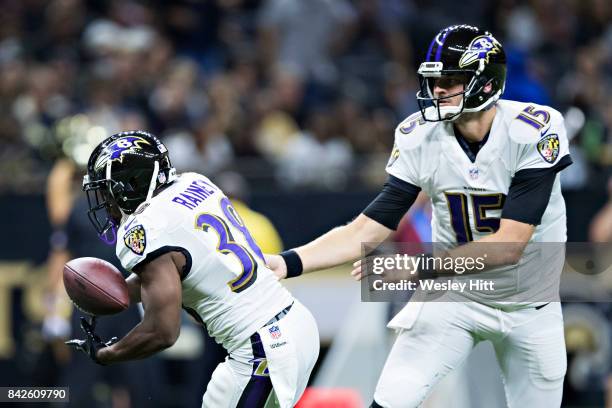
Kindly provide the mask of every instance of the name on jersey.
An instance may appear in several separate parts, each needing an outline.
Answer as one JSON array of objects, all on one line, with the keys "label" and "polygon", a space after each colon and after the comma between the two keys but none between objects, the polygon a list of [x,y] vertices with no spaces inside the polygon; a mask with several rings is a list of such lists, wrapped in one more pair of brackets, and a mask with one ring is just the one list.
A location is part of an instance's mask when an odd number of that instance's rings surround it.
[{"label": "name on jersey", "polygon": [[191,210],[195,209],[199,204],[205,201],[208,197],[212,196],[215,192],[214,188],[209,184],[202,180],[194,180],[183,192],[173,198],[172,202],[179,204]]}]

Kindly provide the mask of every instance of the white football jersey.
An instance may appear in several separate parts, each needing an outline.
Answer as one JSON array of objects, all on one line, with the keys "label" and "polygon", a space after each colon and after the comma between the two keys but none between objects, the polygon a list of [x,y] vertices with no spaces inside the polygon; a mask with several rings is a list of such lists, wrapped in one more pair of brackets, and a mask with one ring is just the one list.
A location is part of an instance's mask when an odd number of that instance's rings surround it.
[{"label": "white football jersey", "polygon": [[179,251],[185,255],[187,262],[182,278],[182,296],[183,308],[206,325],[209,334],[230,351],[262,327],[279,312],[292,303],[293,297],[277,280],[271,270],[266,267],[261,251],[251,236],[242,220],[222,191],[207,178],[195,173],[180,174],[174,183],[147,202],[143,203],[134,213],[123,221],[117,233],[116,253],[124,268],[131,270],[146,259],[150,260],[168,251]]},{"label": "white football jersey", "polygon": [[[520,170],[552,167],[569,154],[568,143],[562,115],[551,107],[499,99],[496,113],[488,139],[479,151],[473,163],[455,138],[452,122],[424,122],[420,112],[409,117],[398,126],[395,133],[395,145],[387,167],[387,173],[421,188],[432,200],[433,212],[431,225],[433,242],[454,245],[479,239],[497,230],[504,202],[514,175]],[[566,212],[558,174],[549,201],[540,223],[535,229],[531,242],[535,243],[566,242]],[[534,281],[519,277],[512,272],[504,282],[505,287],[497,287],[494,294],[483,292],[482,297],[499,299],[504,293],[549,290],[559,283],[554,281],[538,285]],[[518,265],[527,267],[534,257],[527,249]],[[482,274],[497,272],[517,267],[501,267]],[[531,298],[535,300],[540,292],[533,292]],[[542,259],[541,253],[537,258]]]}]

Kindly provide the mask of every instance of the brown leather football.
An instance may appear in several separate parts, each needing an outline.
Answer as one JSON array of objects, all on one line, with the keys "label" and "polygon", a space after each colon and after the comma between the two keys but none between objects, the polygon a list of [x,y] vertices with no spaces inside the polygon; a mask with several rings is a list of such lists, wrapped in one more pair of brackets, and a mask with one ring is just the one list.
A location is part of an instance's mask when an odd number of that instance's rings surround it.
[{"label": "brown leather football", "polygon": [[101,259],[90,257],[84,257],[71,260],[64,265],[63,278],[65,288],[69,296],[77,308],[92,315],[106,315],[119,313],[129,307],[129,297],[127,284],[121,273],[111,264]]}]

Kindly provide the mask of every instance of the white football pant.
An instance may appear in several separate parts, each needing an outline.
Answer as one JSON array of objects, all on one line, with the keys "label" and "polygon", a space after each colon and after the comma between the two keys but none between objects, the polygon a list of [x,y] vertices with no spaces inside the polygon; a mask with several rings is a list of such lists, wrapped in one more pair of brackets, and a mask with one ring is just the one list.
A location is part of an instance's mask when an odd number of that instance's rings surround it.
[{"label": "white football pant", "polygon": [[240,346],[231,352],[224,362],[218,365],[214,372],[203,397],[202,407],[211,408],[226,408],[243,407],[254,408],[268,406],[293,407],[304,392],[311,372],[318,357],[320,344],[318,330],[314,317],[299,301],[295,300],[290,310],[279,320],[263,327],[255,333]]},{"label": "white football pant", "polygon": [[[533,307],[514,311],[505,311],[474,302],[429,302],[425,303],[410,303],[398,315],[390,322],[389,327],[401,329],[387,359],[375,391],[374,400],[381,406],[387,408],[417,407],[423,402],[435,384],[464,361],[478,341],[491,340],[502,372],[507,404],[511,408],[559,407],[562,399],[563,381],[567,366],[563,323],[560,303],[554,302],[539,309]],[[475,375],[490,375],[485,372]]]}]

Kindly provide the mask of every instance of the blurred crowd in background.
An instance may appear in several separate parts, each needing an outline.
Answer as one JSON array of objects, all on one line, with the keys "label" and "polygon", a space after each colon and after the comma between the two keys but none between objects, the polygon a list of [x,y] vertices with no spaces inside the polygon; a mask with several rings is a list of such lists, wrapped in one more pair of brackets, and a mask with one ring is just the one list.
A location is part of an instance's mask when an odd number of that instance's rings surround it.
[{"label": "blurred crowd in background", "polygon": [[308,188],[341,191],[356,184],[377,189],[384,178],[383,166],[391,148],[395,125],[416,110],[417,68],[432,37],[443,27],[456,23],[472,23],[492,31],[504,45],[509,61],[505,98],[547,104],[565,113],[575,165],[565,172],[564,188],[579,189],[590,183],[605,190],[605,178],[590,178],[612,163],[612,101],[610,94],[612,50],[612,4],[606,0],[465,0],[459,8],[455,1],[395,0],[186,0],[166,2],[71,0],[2,0],[0,30],[0,191],[22,193],[42,190],[48,172],[58,158],[67,157],[82,167],[93,145],[106,136],[123,129],[145,128],[163,137],[179,170],[196,170],[212,176],[228,168],[239,171],[259,188]]}]

